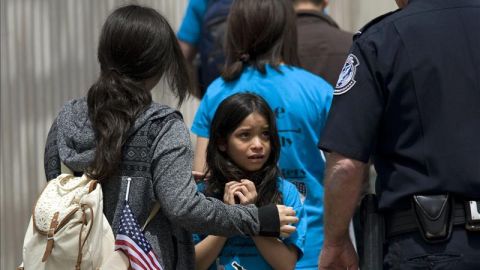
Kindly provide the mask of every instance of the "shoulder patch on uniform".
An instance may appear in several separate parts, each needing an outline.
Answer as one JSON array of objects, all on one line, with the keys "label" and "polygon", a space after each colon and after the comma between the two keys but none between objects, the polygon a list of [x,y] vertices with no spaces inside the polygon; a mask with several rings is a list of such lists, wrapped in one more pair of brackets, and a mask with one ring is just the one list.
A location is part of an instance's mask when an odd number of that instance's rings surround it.
[{"label": "shoulder patch on uniform", "polygon": [[353,37],[354,40],[360,36],[367,31],[367,29],[381,21],[387,17],[399,11],[401,9],[397,9],[397,10],[389,12],[385,14],[379,16],[375,18],[370,21],[354,34]]},{"label": "shoulder patch on uniform", "polygon": [[337,83],[333,94],[336,95],[340,95],[345,93],[351,89],[355,84],[356,83],[355,78],[357,68],[360,64],[360,63],[357,57],[353,54],[349,54],[339,76],[338,82]]}]

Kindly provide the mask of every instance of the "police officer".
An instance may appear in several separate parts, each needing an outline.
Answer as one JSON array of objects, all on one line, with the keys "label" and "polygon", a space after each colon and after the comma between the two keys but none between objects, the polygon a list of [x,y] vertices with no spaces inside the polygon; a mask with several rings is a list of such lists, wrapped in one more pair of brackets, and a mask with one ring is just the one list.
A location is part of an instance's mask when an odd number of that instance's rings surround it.
[{"label": "police officer", "polygon": [[354,38],[354,42],[337,83],[331,111],[319,147],[329,152],[325,182],[325,241],[319,261],[320,269],[358,269],[358,259],[348,235],[348,224],[358,203],[368,162],[372,160],[378,173],[376,188],[380,212],[384,214],[386,227],[383,269],[480,269],[480,119],[480,0],[397,0],[400,9],[376,19],[363,28]]}]

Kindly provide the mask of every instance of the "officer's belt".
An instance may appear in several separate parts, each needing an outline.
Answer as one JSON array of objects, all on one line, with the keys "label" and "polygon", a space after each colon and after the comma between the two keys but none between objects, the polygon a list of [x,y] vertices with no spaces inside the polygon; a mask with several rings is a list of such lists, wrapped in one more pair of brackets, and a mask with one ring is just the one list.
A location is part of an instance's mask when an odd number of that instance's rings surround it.
[{"label": "officer's belt", "polygon": [[[386,234],[387,238],[393,237],[399,235],[420,230],[413,207],[406,210],[399,210],[393,211],[385,215],[385,226]],[[454,201],[453,208],[453,225],[462,225],[466,223],[466,219],[465,208],[463,201]]]}]

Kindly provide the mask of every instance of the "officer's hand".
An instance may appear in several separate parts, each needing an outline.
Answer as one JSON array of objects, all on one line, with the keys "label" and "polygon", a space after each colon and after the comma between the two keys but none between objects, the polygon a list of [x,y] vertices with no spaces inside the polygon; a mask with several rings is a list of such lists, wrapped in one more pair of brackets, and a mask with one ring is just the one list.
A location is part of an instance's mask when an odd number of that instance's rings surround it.
[{"label": "officer's hand", "polygon": [[358,270],[358,258],[351,241],[347,236],[344,240],[338,243],[332,244],[325,242],[320,255],[318,264],[319,266],[319,270]]},{"label": "officer's hand", "polygon": [[298,217],[295,216],[295,212],[292,207],[288,207],[284,205],[277,205],[278,215],[279,213],[280,227],[280,236],[284,238],[285,238],[289,237],[292,233],[296,231],[296,227],[295,227],[290,224],[294,224],[299,221]]}]

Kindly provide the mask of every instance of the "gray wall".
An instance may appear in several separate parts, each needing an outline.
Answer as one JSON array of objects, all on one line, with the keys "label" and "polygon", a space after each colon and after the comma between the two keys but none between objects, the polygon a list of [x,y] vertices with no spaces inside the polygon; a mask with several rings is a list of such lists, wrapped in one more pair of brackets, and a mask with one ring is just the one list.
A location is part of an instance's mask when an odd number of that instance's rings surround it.
[{"label": "gray wall", "polygon": [[[75,97],[83,96],[96,77],[98,66],[96,59],[96,47],[99,30],[108,13],[118,5],[133,1],[111,0],[0,0],[1,21],[0,52],[1,89],[0,138],[0,201],[0,269],[12,269],[20,262],[23,237],[34,201],[45,183],[43,165],[43,149],[46,136],[53,118],[64,102]],[[368,20],[388,10],[394,9],[393,1],[373,0],[331,0],[330,12],[343,28],[352,31],[356,30]],[[143,0],[137,2],[151,6],[157,9],[168,18],[175,30],[182,19],[187,0]],[[186,102],[180,109],[184,115],[187,125],[191,124],[194,113],[199,103],[193,99]],[[175,106],[175,100],[159,86],[155,91],[155,99],[159,102]]]},{"label": "gray wall", "polygon": [[342,28],[350,31],[355,32],[372,19],[387,12],[397,9],[397,7],[394,0],[330,0],[329,13],[339,24]]}]

